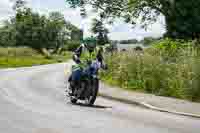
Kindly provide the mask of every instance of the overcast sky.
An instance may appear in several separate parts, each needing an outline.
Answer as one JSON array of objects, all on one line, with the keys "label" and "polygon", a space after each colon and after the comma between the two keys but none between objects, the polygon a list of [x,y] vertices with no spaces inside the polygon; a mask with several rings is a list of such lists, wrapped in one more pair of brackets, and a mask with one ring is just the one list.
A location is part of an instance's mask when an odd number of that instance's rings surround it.
[{"label": "overcast sky", "polygon": [[[93,10],[89,7],[86,9],[89,10],[89,14],[87,18],[83,19],[80,15],[80,13],[78,9],[70,9],[67,5],[65,1],[66,0],[26,0],[28,1],[28,5],[35,11],[37,11],[43,14],[47,14],[52,11],[58,11],[64,14],[66,20],[79,27],[84,29],[84,36],[90,36],[91,34],[90,32],[91,20],[96,17],[95,13],[90,12]],[[133,29],[130,24],[127,24],[120,20],[116,20],[116,21],[113,26],[108,26],[110,32],[109,37],[113,40],[121,40],[137,38],[135,39],[141,39],[144,37],[151,36],[156,37],[163,36],[161,35],[165,32],[164,25],[164,19],[163,17],[159,17],[159,21],[148,27],[150,28],[146,31],[143,29],[141,29],[139,24]],[[14,14],[12,10],[12,0],[0,0],[0,21],[4,20],[8,18]]]}]

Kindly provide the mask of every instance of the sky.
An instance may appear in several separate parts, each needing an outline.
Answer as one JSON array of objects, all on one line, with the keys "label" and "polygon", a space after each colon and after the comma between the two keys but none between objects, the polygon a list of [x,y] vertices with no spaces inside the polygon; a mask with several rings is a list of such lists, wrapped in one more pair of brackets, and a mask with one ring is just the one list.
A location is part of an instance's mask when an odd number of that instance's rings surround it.
[{"label": "sky", "polygon": [[[27,0],[28,2],[28,6],[32,8],[33,10],[38,12],[42,14],[47,14],[50,12],[54,11],[58,11],[64,14],[66,20],[69,21],[76,26],[82,29],[84,29],[84,36],[86,37],[91,36],[91,32],[90,31],[91,27],[92,19],[96,17],[96,13],[93,12],[91,7],[87,7],[88,14],[87,18],[83,19],[80,15],[79,9],[71,9],[64,0]],[[134,28],[129,24],[125,23],[120,19],[116,20],[113,25],[107,25],[108,30],[109,29],[110,33],[109,35],[110,39],[115,40],[137,39],[140,40],[146,37],[152,36],[153,37],[159,37],[163,35],[165,31],[164,21],[164,17],[160,16],[159,15],[159,19],[155,24],[148,26],[150,27],[146,30],[140,28],[140,24],[139,24]],[[13,0],[0,0],[0,21],[4,20],[8,18],[14,14],[12,7]]]}]

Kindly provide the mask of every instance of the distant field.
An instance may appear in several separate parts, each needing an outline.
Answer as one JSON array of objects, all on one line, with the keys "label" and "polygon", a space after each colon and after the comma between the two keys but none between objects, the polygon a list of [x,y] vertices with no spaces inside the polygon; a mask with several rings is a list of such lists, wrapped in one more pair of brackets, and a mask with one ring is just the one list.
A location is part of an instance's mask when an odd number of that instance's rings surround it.
[{"label": "distant field", "polygon": [[38,52],[30,48],[20,47],[18,48],[0,48],[0,68],[18,67],[31,66],[38,65],[49,64],[61,62],[67,61],[71,56],[71,54],[70,52],[66,52],[62,55],[53,55],[49,58],[47,58]]}]

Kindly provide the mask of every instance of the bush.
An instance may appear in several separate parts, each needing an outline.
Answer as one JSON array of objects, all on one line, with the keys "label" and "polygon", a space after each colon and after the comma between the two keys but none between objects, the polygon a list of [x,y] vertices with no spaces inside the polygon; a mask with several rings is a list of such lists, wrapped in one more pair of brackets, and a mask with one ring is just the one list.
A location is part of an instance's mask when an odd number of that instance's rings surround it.
[{"label": "bush", "polygon": [[[198,54],[194,54],[193,52],[198,53],[198,49],[192,46],[192,42],[183,42],[184,46],[180,46],[182,41],[164,40],[157,45],[152,48],[149,48],[145,50],[144,54],[139,54],[132,52],[123,52],[115,53],[114,56],[107,55],[106,60],[109,66],[109,70],[105,73],[102,73],[102,78],[109,83],[126,89],[141,91],[163,96],[175,97],[178,98],[187,99],[193,101],[200,101],[200,69],[200,59]],[[169,60],[165,60],[166,57]]]},{"label": "bush", "polygon": [[183,48],[183,44],[179,41],[177,40],[173,40],[168,38],[163,40],[162,40],[157,43],[153,44],[155,45],[153,46],[159,50],[161,55],[167,57],[175,57],[179,56],[179,52],[181,48],[182,49]]}]

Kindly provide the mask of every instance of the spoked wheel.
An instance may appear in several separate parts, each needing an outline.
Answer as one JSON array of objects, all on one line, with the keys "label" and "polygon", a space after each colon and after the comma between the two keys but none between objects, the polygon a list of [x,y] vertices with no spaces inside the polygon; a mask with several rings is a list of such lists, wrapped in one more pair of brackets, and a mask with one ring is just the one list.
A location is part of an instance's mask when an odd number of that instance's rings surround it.
[{"label": "spoked wheel", "polygon": [[99,86],[99,81],[98,80],[94,80],[92,84],[91,85],[90,90],[91,88],[90,95],[85,99],[85,103],[90,106],[92,106],[96,100],[98,92]]}]

